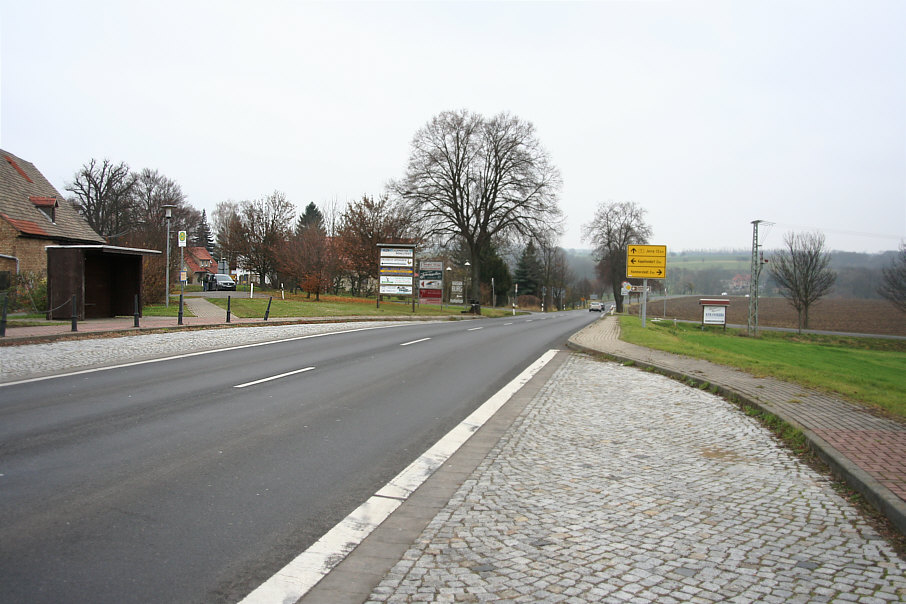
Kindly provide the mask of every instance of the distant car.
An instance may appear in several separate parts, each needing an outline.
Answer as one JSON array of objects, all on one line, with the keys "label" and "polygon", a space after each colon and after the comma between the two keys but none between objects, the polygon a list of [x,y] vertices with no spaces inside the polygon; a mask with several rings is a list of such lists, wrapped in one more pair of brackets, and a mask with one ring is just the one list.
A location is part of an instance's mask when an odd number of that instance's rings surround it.
[{"label": "distant car", "polygon": [[210,291],[229,290],[236,291],[236,284],[229,275],[223,274],[214,274],[211,278],[208,284],[208,288]]},{"label": "distant car", "polygon": [[603,303],[601,302],[591,302],[589,305],[589,311],[592,312],[602,312],[603,310]]}]

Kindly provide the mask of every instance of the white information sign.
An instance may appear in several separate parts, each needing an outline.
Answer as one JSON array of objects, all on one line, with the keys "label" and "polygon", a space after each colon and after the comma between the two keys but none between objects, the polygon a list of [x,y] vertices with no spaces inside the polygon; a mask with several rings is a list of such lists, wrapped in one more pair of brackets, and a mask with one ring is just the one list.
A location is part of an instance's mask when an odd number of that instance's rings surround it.
[{"label": "white information sign", "polygon": [[703,308],[703,324],[722,325],[726,325],[726,306],[709,306],[705,305]]},{"label": "white information sign", "polygon": [[380,248],[380,257],[391,257],[412,258],[414,255],[414,250],[410,248]]},{"label": "white information sign", "polygon": [[412,282],[412,276],[403,276],[381,275],[380,278],[380,285],[409,285],[411,290]]},{"label": "white information sign", "polygon": [[414,262],[413,258],[387,257],[380,257],[380,266],[405,267],[412,267]]},{"label": "white information sign", "polygon": [[401,295],[413,295],[413,290],[412,286],[392,285],[380,285],[380,294]]}]

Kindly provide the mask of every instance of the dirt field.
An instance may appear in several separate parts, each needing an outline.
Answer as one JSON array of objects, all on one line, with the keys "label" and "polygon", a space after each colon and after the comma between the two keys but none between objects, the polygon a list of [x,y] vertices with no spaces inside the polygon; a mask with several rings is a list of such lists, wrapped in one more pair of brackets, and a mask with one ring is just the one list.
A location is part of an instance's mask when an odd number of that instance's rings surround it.
[{"label": "dirt field", "polygon": [[[906,336],[906,314],[899,311],[886,301],[847,299],[825,299],[814,304],[810,310],[810,329],[821,330]],[[785,299],[760,297],[759,302],[759,326],[797,328],[797,313]],[[701,321],[702,311],[699,302],[700,296],[667,299],[666,317]],[[727,315],[727,323],[746,325],[748,314],[748,299],[744,297],[724,296],[714,296],[718,298],[725,298],[731,301]],[[662,317],[664,312],[663,298],[656,297],[648,301],[647,317]],[[630,309],[633,314],[638,313],[638,305],[634,303]]]}]

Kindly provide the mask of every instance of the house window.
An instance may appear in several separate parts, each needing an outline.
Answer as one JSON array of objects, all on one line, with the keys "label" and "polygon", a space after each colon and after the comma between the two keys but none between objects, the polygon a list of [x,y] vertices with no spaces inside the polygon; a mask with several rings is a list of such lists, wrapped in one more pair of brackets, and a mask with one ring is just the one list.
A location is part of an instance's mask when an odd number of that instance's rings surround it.
[{"label": "house window", "polygon": [[30,201],[44,213],[51,222],[55,223],[55,211],[58,206],[57,198],[51,197],[30,196]]}]

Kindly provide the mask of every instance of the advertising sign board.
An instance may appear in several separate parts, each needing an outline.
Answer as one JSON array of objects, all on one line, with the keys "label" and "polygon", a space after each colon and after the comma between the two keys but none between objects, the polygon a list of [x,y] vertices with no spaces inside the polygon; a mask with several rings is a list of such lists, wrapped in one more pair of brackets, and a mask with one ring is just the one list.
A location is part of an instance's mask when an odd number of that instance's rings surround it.
[{"label": "advertising sign board", "polygon": [[399,295],[413,295],[413,286],[393,285],[385,285],[381,284],[380,287],[380,294]]},{"label": "advertising sign board", "polygon": [[409,285],[411,288],[412,282],[412,276],[400,276],[380,274],[380,285]]},{"label": "advertising sign board", "polygon": [[463,281],[451,281],[451,289],[450,304],[463,304]]}]

